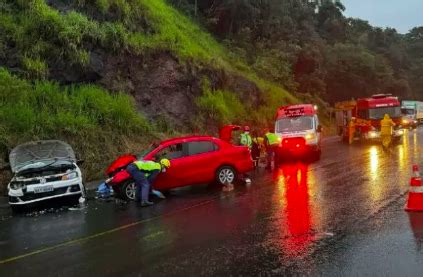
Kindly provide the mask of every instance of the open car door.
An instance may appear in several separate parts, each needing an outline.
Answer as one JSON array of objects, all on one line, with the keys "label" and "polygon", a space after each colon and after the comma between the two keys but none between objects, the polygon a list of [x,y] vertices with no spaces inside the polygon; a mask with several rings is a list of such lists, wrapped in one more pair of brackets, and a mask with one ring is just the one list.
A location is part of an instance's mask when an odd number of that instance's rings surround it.
[{"label": "open car door", "polygon": [[235,125],[226,125],[222,127],[219,132],[220,139],[221,139],[229,143],[232,143],[232,135],[233,131],[237,131],[241,130],[241,126]]}]

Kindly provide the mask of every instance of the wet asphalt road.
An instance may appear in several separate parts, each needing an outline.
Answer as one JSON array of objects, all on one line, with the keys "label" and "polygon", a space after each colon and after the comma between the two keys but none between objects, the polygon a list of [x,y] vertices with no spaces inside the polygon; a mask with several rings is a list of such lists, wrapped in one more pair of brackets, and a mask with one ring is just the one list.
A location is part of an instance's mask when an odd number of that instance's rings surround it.
[{"label": "wet asphalt road", "polygon": [[139,208],[132,203],[94,200],[88,201],[85,208],[72,210],[66,208],[41,211],[28,215],[12,216],[8,210],[0,209],[0,276],[106,276],[110,275],[133,276],[275,276],[288,275],[361,276],[423,276],[423,214],[404,212],[404,208],[412,164],[422,162],[423,129],[407,133],[403,144],[395,146],[387,154],[377,145],[344,145],[335,138],[329,138],[324,142],[322,160],[310,165],[299,162],[285,164],[272,173],[261,171],[253,174],[251,186],[239,185],[230,193],[221,192],[218,187],[200,186],[173,191],[167,199],[150,208]]}]

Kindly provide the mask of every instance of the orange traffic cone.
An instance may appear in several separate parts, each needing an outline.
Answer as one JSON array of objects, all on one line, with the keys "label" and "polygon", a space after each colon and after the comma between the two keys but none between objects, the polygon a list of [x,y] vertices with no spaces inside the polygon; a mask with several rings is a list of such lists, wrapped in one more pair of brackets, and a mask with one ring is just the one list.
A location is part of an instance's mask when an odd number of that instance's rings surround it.
[{"label": "orange traffic cone", "polygon": [[423,184],[422,180],[420,176],[419,169],[417,165],[413,165],[413,175],[410,181],[410,187],[407,204],[405,208],[406,211],[423,211]]}]

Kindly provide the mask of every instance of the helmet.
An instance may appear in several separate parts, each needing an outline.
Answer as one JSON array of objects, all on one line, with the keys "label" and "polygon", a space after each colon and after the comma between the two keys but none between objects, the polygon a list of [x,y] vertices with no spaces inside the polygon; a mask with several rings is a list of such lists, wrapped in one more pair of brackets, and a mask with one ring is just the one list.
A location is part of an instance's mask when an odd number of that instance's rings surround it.
[{"label": "helmet", "polygon": [[162,159],[161,158],[160,163],[164,168],[169,168],[171,165],[170,160],[166,159]]},{"label": "helmet", "polygon": [[244,128],[243,128],[245,132],[249,132],[250,131],[250,127],[248,126],[244,126]]}]

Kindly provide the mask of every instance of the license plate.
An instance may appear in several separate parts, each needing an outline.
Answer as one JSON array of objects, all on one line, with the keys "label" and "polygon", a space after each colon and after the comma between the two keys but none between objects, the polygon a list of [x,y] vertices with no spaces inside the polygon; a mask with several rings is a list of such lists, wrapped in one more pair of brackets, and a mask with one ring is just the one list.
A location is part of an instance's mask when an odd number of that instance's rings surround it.
[{"label": "license plate", "polygon": [[50,192],[54,190],[54,187],[52,186],[44,186],[42,187],[35,187],[34,189],[34,193],[41,193]]}]

